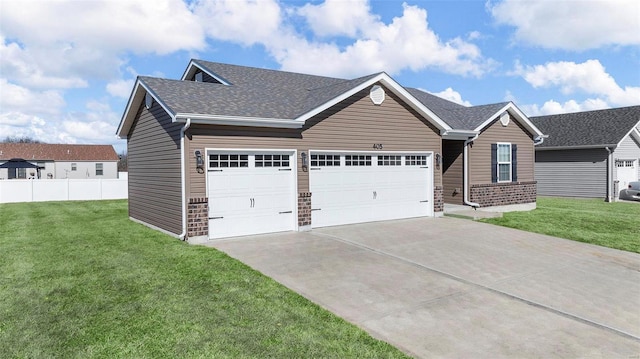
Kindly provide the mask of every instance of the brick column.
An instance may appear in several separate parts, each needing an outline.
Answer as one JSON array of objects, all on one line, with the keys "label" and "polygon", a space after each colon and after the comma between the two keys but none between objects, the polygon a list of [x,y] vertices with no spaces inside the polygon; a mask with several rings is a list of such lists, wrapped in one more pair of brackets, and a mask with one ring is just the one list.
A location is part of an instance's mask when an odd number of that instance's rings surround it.
[{"label": "brick column", "polygon": [[434,189],[434,211],[437,216],[439,212],[443,212],[444,210],[444,193],[443,186],[435,186]]},{"label": "brick column", "polygon": [[190,237],[208,236],[208,198],[204,197],[198,197],[196,198],[190,198],[189,201],[187,211],[187,236]]},{"label": "brick column", "polygon": [[311,192],[304,192],[299,194],[298,199],[298,225],[301,230],[309,229],[311,225]]}]

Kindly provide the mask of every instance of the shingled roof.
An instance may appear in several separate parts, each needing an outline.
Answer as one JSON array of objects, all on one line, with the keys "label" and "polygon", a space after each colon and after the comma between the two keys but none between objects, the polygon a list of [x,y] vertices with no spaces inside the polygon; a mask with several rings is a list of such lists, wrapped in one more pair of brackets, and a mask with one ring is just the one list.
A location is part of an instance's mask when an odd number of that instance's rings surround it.
[{"label": "shingled roof", "polygon": [[27,143],[0,143],[0,160],[7,160],[13,158],[20,158],[31,161],[118,161],[119,158],[112,145],[87,145],[65,144]]},{"label": "shingled roof", "polygon": [[[238,121],[242,119],[258,119],[262,125],[268,120],[279,126],[297,126],[309,116],[347,95],[374,81],[380,81],[402,97],[413,107],[435,122],[439,128],[447,130],[475,131],[507,109],[526,123],[526,127],[534,134],[542,135],[514,105],[508,102],[487,105],[466,107],[414,88],[404,88],[383,72],[352,79],[344,79],[241,66],[192,59],[181,80],[173,80],[143,76],[139,77],[118,130],[121,137],[127,133],[131,125],[133,113],[131,106],[138,107],[144,94],[138,90],[139,85],[145,88],[169,113],[176,120],[199,118],[209,122],[212,117],[222,121]],[[206,72],[208,81],[192,81],[198,71]]]},{"label": "shingled roof", "polygon": [[611,109],[533,117],[529,118],[539,129],[549,136],[538,148],[568,147],[600,147],[615,146],[636,126],[640,124],[640,106],[627,107]]}]

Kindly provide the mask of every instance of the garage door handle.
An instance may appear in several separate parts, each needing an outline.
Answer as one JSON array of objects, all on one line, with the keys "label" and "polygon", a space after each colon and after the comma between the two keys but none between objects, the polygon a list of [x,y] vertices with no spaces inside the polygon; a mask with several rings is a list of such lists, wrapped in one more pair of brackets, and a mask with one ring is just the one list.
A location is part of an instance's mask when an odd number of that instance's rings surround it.
[{"label": "garage door handle", "polygon": [[321,170],[321,168],[310,168],[310,170]]},{"label": "garage door handle", "polygon": [[217,169],[219,170],[208,170],[211,172],[220,172],[224,171],[221,169]]},{"label": "garage door handle", "polygon": [[311,211],[319,211],[322,209],[311,209]]},{"label": "garage door handle", "polygon": [[427,169],[430,167],[426,166],[423,166],[425,167],[419,167],[423,169]]},{"label": "garage door handle", "polygon": [[225,217],[221,216],[216,216],[218,217],[209,217],[209,219],[222,219]]},{"label": "garage door handle", "polygon": [[279,212],[279,214],[288,214],[293,212],[291,211],[281,211],[283,212]]},{"label": "garage door handle", "polygon": [[423,200],[421,201],[419,202],[421,203],[430,202],[427,200]]}]

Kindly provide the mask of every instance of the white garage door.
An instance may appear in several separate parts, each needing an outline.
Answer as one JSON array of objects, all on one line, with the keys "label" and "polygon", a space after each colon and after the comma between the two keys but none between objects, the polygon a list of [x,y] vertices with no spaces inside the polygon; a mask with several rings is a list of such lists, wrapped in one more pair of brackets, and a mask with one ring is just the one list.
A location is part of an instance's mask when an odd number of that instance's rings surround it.
[{"label": "white garage door", "polygon": [[209,235],[210,239],[265,233],[294,230],[295,226],[295,157],[293,152],[274,152],[208,151],[207,181],[209,204]]},{"label": "white garage door", "polygon": [[618,190],[622,190],[627,188],[630,182],[634,181],[638,181],[638,175],[637,160],[620,160],[618,159],[615,161],[616,165],[616,177],[619,182]]},{"label": "white garage door", "polygon": [[312,152],[310,162],[310,190],[312,194],[312,227],[318,227],[425,216],[433,215],[433,174],[431,166],[432,158],[430,153],[408,153],[404,154],[390,153],[342,153]]}]

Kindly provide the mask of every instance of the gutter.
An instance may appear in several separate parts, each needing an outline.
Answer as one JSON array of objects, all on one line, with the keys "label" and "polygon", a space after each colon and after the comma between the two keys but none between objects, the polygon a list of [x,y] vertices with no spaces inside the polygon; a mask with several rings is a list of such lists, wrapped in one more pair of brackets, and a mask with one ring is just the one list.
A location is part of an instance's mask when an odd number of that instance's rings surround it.
[{"label": "gutter", "polygon": [[178,236],[180,240],[187,241],[187,223],[186,188],[186,181],[185,150],[184,141],[185,133],[191,125],[191,119],[187,117],[185,125],[181,128],[180,133],[181,162],[181,189],[182,211],[182,233]]},{"label": "gutter", "polygon": [[539,135],[541,136],[537,136],[534,140],[534,144],[533,142],[534,147],[540,145],[544,142],[545,139],[549,137],[548,135]]},{"label": "gutter", "polygon": [[477,203],[469,201],[469,174],[468,165],[469,167],[468,160],[468,145],[474,141],[479,137],[479,133],[477,133],[472,137],[468,138],[464,143],[463,152],[463,169],[464,175],[463,182],[463,204],[471,206],[475,209],[481,206]]},{"label": "gutter", "polygon": [[607,161],[607,188],[605,201],[608,202],[612,202],[611,188],[612,186],[612,150],[608,146],[604,148],[608,152]]}]

